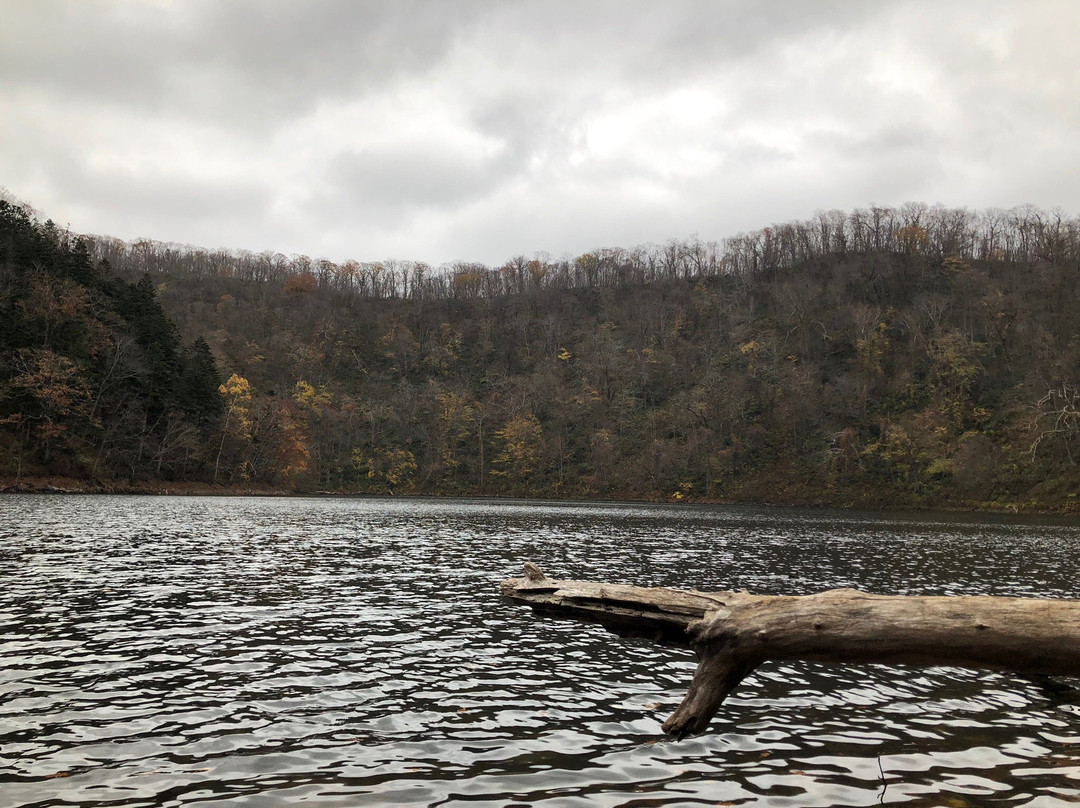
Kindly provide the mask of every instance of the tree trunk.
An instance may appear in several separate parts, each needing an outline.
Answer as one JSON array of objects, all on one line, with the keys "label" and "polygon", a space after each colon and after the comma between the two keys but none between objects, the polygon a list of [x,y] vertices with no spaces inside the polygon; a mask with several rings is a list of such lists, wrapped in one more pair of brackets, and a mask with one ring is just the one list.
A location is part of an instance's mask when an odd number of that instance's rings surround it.
[{"label": "tree trunk", "polygon": [[1016,672],[1031,675],[1080,675],[1080,601],[981,596],[942,596],[922,597],[869,595],[852,589],[838,589],[807,596],[768,596],[737,592],[703,592],[548,579],[534,564],[525,563],[526,577],[502,582],[502,595],[544,614],[600,623],[621,636],[638,636],[695,649],[700,661],[684,700],[662,727],[666,733],[678,737],[703,732],[726,696],[761,663],[768,660],[800,660],[827,663],[882,663],[894,665],[941,665]]}]

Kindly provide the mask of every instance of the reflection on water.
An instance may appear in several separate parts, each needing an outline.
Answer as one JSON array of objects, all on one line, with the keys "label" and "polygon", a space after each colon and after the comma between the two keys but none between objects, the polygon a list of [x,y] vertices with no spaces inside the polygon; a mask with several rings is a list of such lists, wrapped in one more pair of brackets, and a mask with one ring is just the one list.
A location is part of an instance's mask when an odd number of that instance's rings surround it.
[{"label": "reflection on water", "polygon": [[533,558],[552,576],[671,586],[797,594],[838,586],[901,594],[975,593],[1080,597],[1080,527],[1060,521],[894,516],[775,509],[620,506],[400,500],[56,497],[0,497],[0,806],[307,805],[552,805],[626,806],[689,805],[854,806],[896,803],[911,805],[1062,805],[1080,802],[1080,696],[1009,676],[947,669],[837,668],[792,664],[766,664],[729,699],[707,735],[679,742],[660,739],[660,724],[680,699],[694,666],[689,653],[616,638],[593,626],[539,619],[498,599],[498,583]]}]

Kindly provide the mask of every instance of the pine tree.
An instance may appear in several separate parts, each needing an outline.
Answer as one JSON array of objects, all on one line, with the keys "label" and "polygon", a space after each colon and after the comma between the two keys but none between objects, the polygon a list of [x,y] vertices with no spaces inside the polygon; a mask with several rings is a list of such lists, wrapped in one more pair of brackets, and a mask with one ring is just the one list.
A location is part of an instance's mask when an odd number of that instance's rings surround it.
[{"label": "pine tree", "polygon": [[203,338],[197,338],[184,353],[183,369],[179,381],[177,392],[178,403],[182,411],[198,423],[208,423],[219,417],[224,411],[224,401],[219,390],[223,381],[209,346]]}]

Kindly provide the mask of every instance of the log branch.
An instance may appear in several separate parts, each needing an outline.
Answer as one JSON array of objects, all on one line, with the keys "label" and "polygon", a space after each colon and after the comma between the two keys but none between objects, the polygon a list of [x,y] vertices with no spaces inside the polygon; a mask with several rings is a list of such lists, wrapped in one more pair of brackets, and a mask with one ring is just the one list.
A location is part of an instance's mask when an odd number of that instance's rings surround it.
[{"label": "log branch", "polygon": [[534,563],[526,562],[525,577],[503,581],[502,595],[541,614],[598,623],[621,636],[636,636],[695,649],[700,661],[685,698],[663,727],[665,732],[679,738],[704,731],[727,695],[762,662],[769,660],[800,660],[827,663],[877,663],[924,666],[941,665],[1016,672],[1029,675],[1080,675],[1080,601],[980,596],[940,596],[920,597],[871,595],[851,589],[838,589],[807,596],[768,596],[737,592],[706,592],[548,579]]}]

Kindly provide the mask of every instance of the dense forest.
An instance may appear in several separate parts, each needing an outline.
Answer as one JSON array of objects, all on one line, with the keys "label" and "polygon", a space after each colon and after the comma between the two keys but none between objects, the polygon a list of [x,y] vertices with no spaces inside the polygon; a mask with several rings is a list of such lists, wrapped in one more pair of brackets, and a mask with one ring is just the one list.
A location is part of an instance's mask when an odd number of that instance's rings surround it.
[{"label": "dense forest", "polygon": [[154,481],[321,491],[809,503],[839,505],[1074,510],[1080,485],[1080,221],[1033,208],[978,212],[921,205],[828,213],[715,242],[692,239],[557,259],[516,257],[499,267],[462,263],[435,268],[416,262],[342,263],[269,253],[213,251],[156,242],[73,236],[14,204],[3,204],[0,220],[0,476],[53,474],[108,485]]},{"label": "dense forest", "polygon": [[199,339],[184,345],[175,326],[160,307],[150,276],[130,284],[91,260],[85,240],[75,239],[49,221],[40,224],[27,209],[0,200],[0,474],[58,473],[87,478],[165,476],[174,468],[195,471],[202,463],[200,447],[218,433],[223,405],[217,368],[207,343]]}]

